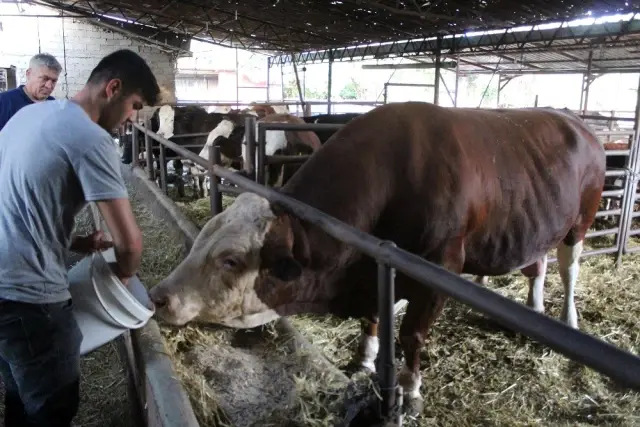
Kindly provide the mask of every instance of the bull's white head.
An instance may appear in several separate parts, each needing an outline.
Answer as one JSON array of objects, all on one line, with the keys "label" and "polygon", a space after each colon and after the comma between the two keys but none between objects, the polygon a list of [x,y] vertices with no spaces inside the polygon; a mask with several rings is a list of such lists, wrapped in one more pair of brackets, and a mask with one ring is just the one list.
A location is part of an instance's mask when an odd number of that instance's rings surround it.
[{"label": "bull's white head", "polygon": [[252,328],[279,318],[277,308],[292,303],[295,297],[293,288],[309,261],[309,245],[305,234],[298,222],[286,214],[276,212],[267,200],[252,193],[242,193],[230,207],[207,222],[197,237],[188,255],[173,272],[149,292],[156,306],[156,314],[166,322],[177,325],[182,325],[190,321],[214,323],[236,328]]}]

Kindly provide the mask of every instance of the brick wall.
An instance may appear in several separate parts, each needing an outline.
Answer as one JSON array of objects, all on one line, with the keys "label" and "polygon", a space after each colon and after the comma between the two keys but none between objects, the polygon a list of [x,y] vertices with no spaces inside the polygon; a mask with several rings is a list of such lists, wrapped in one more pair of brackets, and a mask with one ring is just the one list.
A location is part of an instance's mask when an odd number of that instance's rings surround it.
[{"label": "brick wall", "polygon": [[[53,95],[57,97],[73,96],[83,87],[91,71],[102,57],[118,49],[127,48],[139,53],[147,62],[156,75],[159,83],[171,96],[175,96],[175,61],[172,56],[150,45],[146,45],[116,32],[109,31],[81,19],[64,18],[64,44],[63,40],[63,23],[61,18],[48,18],[21,17],[2,19],[2,29],[0,33],[0,66],[5,67],[12,65],[17,66],[17,77],[19,84],[24,83],[29,59],[40,51],[55,55],[67,72],[65,85],[64,69]],[[66,50],[66,68],[65,65],[65,48]]]}]

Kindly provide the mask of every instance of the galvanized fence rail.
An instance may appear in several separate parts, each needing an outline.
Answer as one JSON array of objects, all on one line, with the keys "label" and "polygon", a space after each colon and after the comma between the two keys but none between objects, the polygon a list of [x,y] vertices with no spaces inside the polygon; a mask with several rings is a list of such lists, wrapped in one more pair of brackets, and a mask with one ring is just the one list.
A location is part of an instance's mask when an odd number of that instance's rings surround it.
[{"label": "galvanized fence rail", "polygon": [[[394,324],[394,270],[400,271],[425,286],[451,297],[492,318],[504,326],[540,342],[571,359],[587,366],[613,379],[623,386],[640,391],[640,358],[628,352],[549,317],[538,313],[523,305],[450,272],[413,254],[396,247],[393,242],[383,241],[338,220],[320,211],[261,184],[264,180],[264,166],[267,162],[264,147],[267,130],[306,130],[339,128],[335,125],[292,125],[259,123],[258,128],[258,156],[255,180],[246,178],[219,166],[219,147],[209,146],[209,161],[160,136],[134,123],[134,130],[142,131],[151,138],[208,171],[210,178],[212,216],[222,211],[221,195],[226,186],[220,185],[221,177],[244,190],[253,192],[283,206],[293,214],[318,227],[336,239],[354,247],[378,261],[378,305],[379,311],[380,349],[378,363],[380,389],[382,398],[380,412],[384,419],[397,419],[399,411],[396,400],[399,393],[399,387],[396,382],[393,332]],[[252,132],[255,125],[249,118],[246,127],[248,133],[245,162],[248,176],[252,178],[254,144]],[[635,180],[627,179],[620,224],[616,231],[620,233],[621,229],[630,218],[629,200],[635,200],[635,191],[627,191]],[[632,173],[637,175],[637,134],[630,150]],[[132,150],[136,155],[138,140],[134,137]],[[621,175],[629,177],[630,173],[623,171]]]}]

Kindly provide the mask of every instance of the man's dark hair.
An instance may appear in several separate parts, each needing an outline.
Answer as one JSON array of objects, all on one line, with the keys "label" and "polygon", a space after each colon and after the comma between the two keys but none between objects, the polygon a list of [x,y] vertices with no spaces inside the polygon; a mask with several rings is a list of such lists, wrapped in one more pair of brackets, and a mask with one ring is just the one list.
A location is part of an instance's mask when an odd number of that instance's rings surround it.
[{"label": "man's dark hair", "polygon": [[156,78],[144,59],[134,52],[127,49],[123,49],[114,52],[104,57],[92,71],[87,82],[89,84],[98,84],[106,82],[113,79],[120,79],[122,83],[122,92],[124,96],[128,96],[138,92],[147,104],[151,106],[155,105],[158,101],[160,90]]}]

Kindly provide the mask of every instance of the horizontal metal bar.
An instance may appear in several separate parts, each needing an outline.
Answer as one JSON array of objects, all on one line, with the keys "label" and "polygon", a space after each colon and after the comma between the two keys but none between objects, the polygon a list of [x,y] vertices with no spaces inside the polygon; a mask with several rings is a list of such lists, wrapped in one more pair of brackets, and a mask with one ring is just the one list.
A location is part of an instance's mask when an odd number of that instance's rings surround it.
[{"label": "horizontal metal bar", "polygon": [[605,172],[605,176],[608,177],[622,177],[626,175],[627,173],[626,171],[622,170],[608,170]]},{"label": "horizontal metal bar", "polygon": [[[249,107],[253,104],[267,104],[273,106],[297,106],[303,104],[302,102],[298,100],[268,101],[242,101],[238,102],[234,101],[218,101],[214,100],[210,101],[184,100],[179,101],[181,102],[164,104],[174,107],[179,106],[199,106],[203,107],[212,106],[223,106],[228,107],[245,106]],[[335,101],[331,100],[331,105],[350,105],[371,106],[382,105],[383,101],[366,101],[362,100],[358,101]],[[313,105],[324,105],[328,104],[328,101],[320,100],[305,100],[304,104]]]},{"label": "horizontal metal bar", "polygon": [[632,214],[632,218],[635,218],[640,217],[640,212],[633,212]]},{"label": "horizontal metal bar", "polygon": [[629,156],[630,154],[630,150],[605,150],[605,155],[608,156]]},{"label": "horizontal metal bar", "polygon": [[579,114],[579,116],[583,119],[595,120],[608,121],[627,121],[634,122],[635,120],[634,118],[622,117],[597,116],[591,115],[585,115]]},{"label": "horizontal metal bar", "polygon": [[384,86],[406,87],[433,87],[436,85],[432,84],[411,83],[384,83]]},{"label": "horizontal metal bar", "polygon": [[619,189],[621,190],[613,190],[603,191],[601,196],[604,197],[616,197],[616,196],[620,197],[624,195],[624,189]]},{"label": "horizontal metal bar", "polygon": [[[204,144],[179,144],[179,146],[187,149],[190,148],[196,148],[194,149],[200,148],[200,149],[204,148],[206,144],[202,143]],[[158,146],[156,145],[157,146],[153,147],[154,151],[156,151],[158,150]],[[156,141],[155,139],[154,142],[158,143],[157,139]]]},{"label": "horizontal metal bar", "polygon": [[280,155],[275,155],[273,156],[266,156],[265,161],[266,165],[273,164],[271,165],[285,164],[305,163],[311,156],[309,155],[298,155],[294,156]]},{"label": "horizontal metal bar", "polygon": [[628,254],[639,252],[640,252],[640,246],[636,246],[630,247],[627,246],[624,252]]},{"label": "horizontal metal bar", "polygon": [[[543,69],[539,70],[523,69],[503,69],[498,69],[497,74],[504,76],[512,76],[512,77],[528,75],[551,75],[574,74],[584,74],[587,68],[555,69]],[[615,73],[624,74],[635,74],[640,72],[640,67],[634,66],[629,67],[618,67],[602,68],[598,69],[599,73],[604,74],[611,74]],[[461,71],[458,76],[484,75],[497,73],[493,70],[489,70],[477,69],[479,70]],[[532,49],[514,49],[511,53],[521,53],[523,54],[532,53]],[[555,49],[560,52],[564,52],[576,49],[571,45],[567,45],[566,49]],[[548,49],[538,51],[541,53],[548,53],[554,49]],[[460,60],[462,61],[466,56],[461,55]],[[498,55],[501,52],[508,53],[507,51],[498,51]],[[488,54],[492,53],[489,51],[484,51]],[[640,47],[640,45],[633,47]]]},{"label": "horizontal metal bar", "polygon": [[610,228],[612,229],[600,230],[586,233],[585,238],[585,239],[604,236],[609,235],[615,235],[619,233],[619,228]]},{"label": "horizontal metal bar", "polygon": [[207,136],[212,132],[207,132],[205,133],[197,133],[185,134],[175,135],[171,136],[171,139],[192,138],[190,137],[202,137]]},{"label": "horizontal metal bar", "polygon": [[595,216],[596,218],[605,217],[603,216],[621,215],[622,210],[620,208],[618,209],[608,210],[602,211],[598,211]]},{"label": "horizontal metal bar", "polygon": [[267,123],[263,122],[258,124],[259,128],[263,128],[268,131],[269,130],[299,131],[331,130],[338,130],[346,125],[343,124],[320,124],[314,123],[306,124],[290,123]]},{"label": "horizontal metal bar", "polygon": [[[628,136],[632,137],[633,136],[635,132],[632,130],[613,130],[609,131],[597,131],[594,133],[598,136],[614,136],[618,135],[623,136]],[[610,118],[608,119],[602,119],[607,121],[611,120]],[[615,120],[617,119],[612,119]]]},{"label": "horizontal metal bar", "polygon": [[[594,249],[582,252],[581,257],[597,256],[601,255],[605,255],[615,253],[619,250],[616,246],[611,246],[609,247]],[[547,262],[550,264],[557,262],[557,257],[550,257]]]},{"label": "horizontal metal bar", "polygon": [[215,164],[214,173],[225,179],[284,207],[291,213],[316,226],[334,238],[396,269],[435,291],[453,298],[491,317],[504,326],[533,338],[568,357],[610,377],[623,385],[640,391],[640,358],[627,351],[618,348],[598,338],[586,334],[554,319],[536,312],[527,307],[484,287],[480,286],[418,256],[398,248],[389,247],[381,240],[303,203],[272,189],[263,186]]},{"label": "horizontal metal bar", "polygon": [[617,252],[618,248],[615,246],[611,246],[613,247],[608,247],[589,250],[582,253],[581,256],[591,256],[604,255],[613,253]]},{"label": "horizontal metal bar", "polygon": [[628,231],[628,236],[631,236],[640,235],[640,229],[632,229]]},{"label": "horizontal metal bar", "polygon": [[[431,69],[436,68],[436,63],[425,63],[421,62],[419,63],[397,64],[365,64],[360,67],[364,70],[390,70],[413,69]],[[457,64],[455,61],[443,61],[440,65],[442,69],[448,69],[455,68]]]}]

